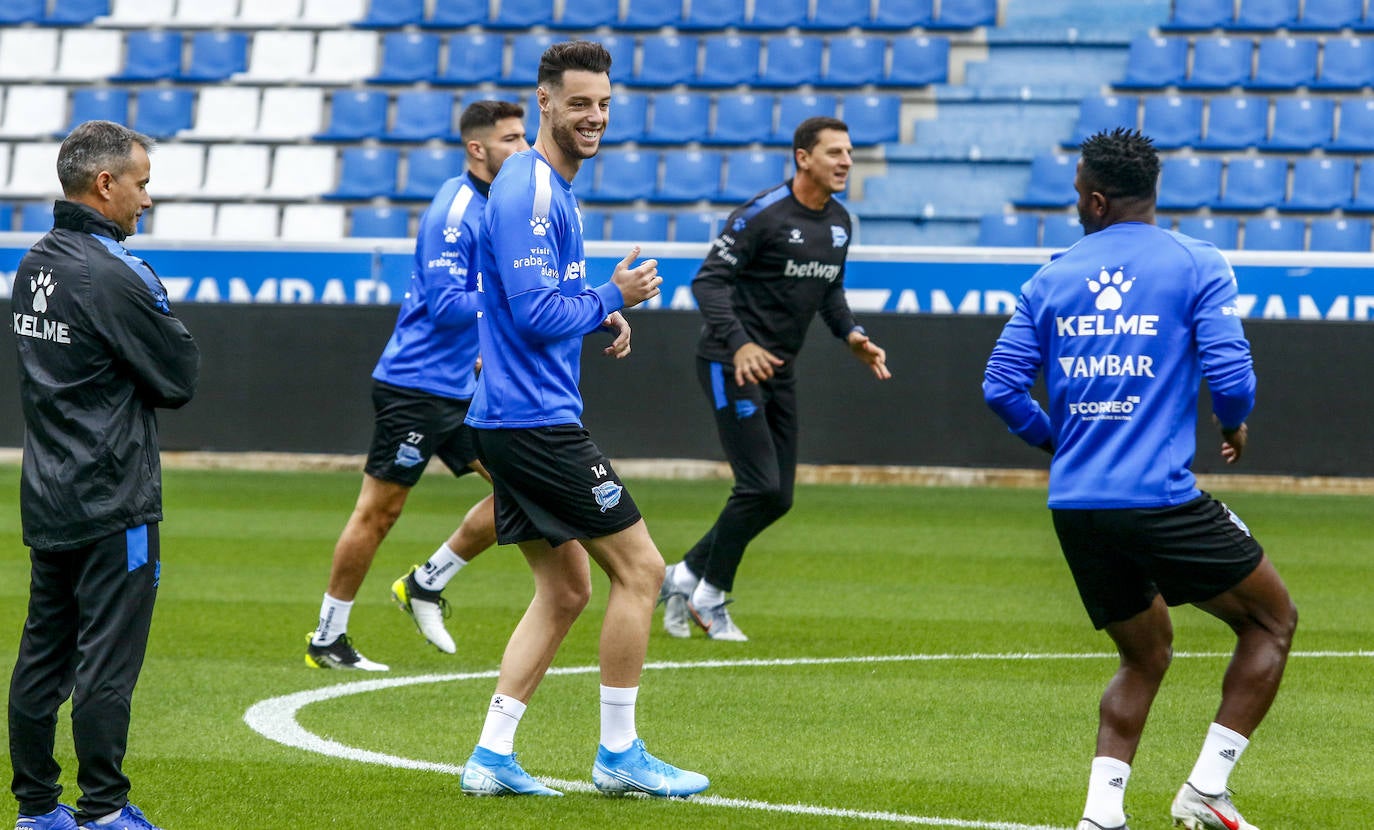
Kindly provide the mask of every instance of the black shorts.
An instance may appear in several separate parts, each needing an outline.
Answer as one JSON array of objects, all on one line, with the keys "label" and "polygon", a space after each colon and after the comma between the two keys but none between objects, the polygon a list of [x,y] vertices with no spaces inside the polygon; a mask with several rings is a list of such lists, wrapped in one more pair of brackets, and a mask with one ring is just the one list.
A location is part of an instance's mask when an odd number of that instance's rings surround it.
[{"label": "black shorts", "polygon": [[417,483],[432,456],[437,456],[458,476],[471,472],[470,465],[477,457],[471,428],[464,423],[470,401],[440,397],[426,392],[374,381],[372,395],[375,414],[374,432],[364,471],[375,478],[411,487]]},{"label": "black shorts", "polygon": [[572,539],[596,539],[621,531],[642,519],[639,510],[609,463],[582,426],[568,425],[527,429],[474,429],[479,457],[492,477],[498,542],[504,545],[545,538],[554,548]]},{"label": "black shorts", "polygon": [[1196,499],[1174,507],[1134,509],[1052,510],[1055,529],[1084,605],[1096,629],[1128,619],[1147,609],[1158,593],[1170,606],[1207,601],[1235,587],[1259,565],[1264,551],[1241,520],[1222,503],[1204,493]]}]

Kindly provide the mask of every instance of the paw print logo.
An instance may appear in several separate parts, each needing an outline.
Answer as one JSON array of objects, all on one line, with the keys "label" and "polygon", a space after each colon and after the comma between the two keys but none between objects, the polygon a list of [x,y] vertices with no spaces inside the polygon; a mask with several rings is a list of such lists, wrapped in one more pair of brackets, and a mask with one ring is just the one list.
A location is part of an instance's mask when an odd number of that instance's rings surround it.
[{"label": "paw print logo", "polygon": [[1095,307],[1102,311],[1112,311],[1119,310],[1123,304],[1122,295],[1131,291],[1135,278],[1125,279],[1122,269],[1118,269],[1110,275],[1104,267],[1096,278],[1088,277],[1087,282],[1089,290],[1097,296]]},{"label": "paw print logo", "polygon": [[30,278],[30,288],[33,295],[32,306],[35,313],[41,314],[45,313],[48,307],[48,297],[52,295],[55,287],[55,283],[52,278],[51,269],[44,269],[40,268],[39,272]]},{"label": "paw print logo", "polygon": [[452,244],[456,242],[460,236],[460,232],[459,228],[451,226],[446,226],[443,230],[443,237],[446,243]]},{"label": "paw print logo", "polygon": [[542,237],[547,236],[549,228],[549,219],[545,216],[534,216],[529,221],[534,235]]}]

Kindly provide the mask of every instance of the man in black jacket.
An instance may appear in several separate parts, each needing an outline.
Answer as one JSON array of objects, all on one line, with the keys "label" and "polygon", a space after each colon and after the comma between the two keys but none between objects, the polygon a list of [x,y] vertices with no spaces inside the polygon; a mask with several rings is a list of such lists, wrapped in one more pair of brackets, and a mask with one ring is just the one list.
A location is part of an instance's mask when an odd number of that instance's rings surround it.
[{"label": "man in black jacket", "polygon": [[[66,198],[55,203],[54,228],[21,259],[10,298],[26,430],[21,486],[23,540],[31,549],[30,603],[11,683],[8,716],[14,793],[19,803],[19,827],[64,830],[100,827],[104,830],[145,830],[153,827],[128,800],[129,783],[121,768],[127,744],[131,697],[143,662],[160,571],[158,523],[162,520],[160,465],[155,408],[177,408],[191,400],[198,379],[199,351],[192,337],[171,312],[164,286],[148,265],[121,246],[151,202],[147,192],[152,139],[118,124],[91,120],[76,127],[60,147],[56,171]],[[58,803],[60,771],[53,754],[58,709],[69,696],[81,794],[77,811]]]}]

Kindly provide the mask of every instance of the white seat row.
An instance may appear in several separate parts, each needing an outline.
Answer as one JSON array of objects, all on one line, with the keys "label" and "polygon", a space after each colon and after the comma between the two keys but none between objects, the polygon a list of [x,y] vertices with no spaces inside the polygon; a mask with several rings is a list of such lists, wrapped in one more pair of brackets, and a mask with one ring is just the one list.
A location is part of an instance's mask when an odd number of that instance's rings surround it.
[{"label": "white seat row", "polygon": [[23,28],[0,28],[0,79],[15,80],[94,80],[117,75],[123,64],[123,36],[120,32],[85,29]]},{"label": "white seat row", "polygon": [[146,227],[149,236],[164,239],[195,239],[250,240],[277,239],[296,241],[336,241],[346,236],[346,215],[344,207],[339,205],[285,205],[231,203],[221,204],[187,202],[155,205],[149,215]]},{"label": "white seat row", "polygon": [[367,0],[112,0],[110,14],[94,21],[96,26],[131,26],[168,25],[194,27],[239,26],[243,27],[294,26],[327,28],[339,26],[363,19],[366,11]]}]

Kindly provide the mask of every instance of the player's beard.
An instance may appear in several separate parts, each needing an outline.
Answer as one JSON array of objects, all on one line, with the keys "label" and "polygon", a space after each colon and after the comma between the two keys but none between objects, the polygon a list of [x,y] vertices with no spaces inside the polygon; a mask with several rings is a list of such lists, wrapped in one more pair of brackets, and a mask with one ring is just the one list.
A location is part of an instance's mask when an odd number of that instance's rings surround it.
[{"label": "player's beard", "polygon": [[571,159],[585,160],[596,155],[599,150],[599,143],[587,155],[580,142],[576,129],[573,125],[566,123],[555,123],[551,131],[551,136],[555,144],[565,156]]}]

